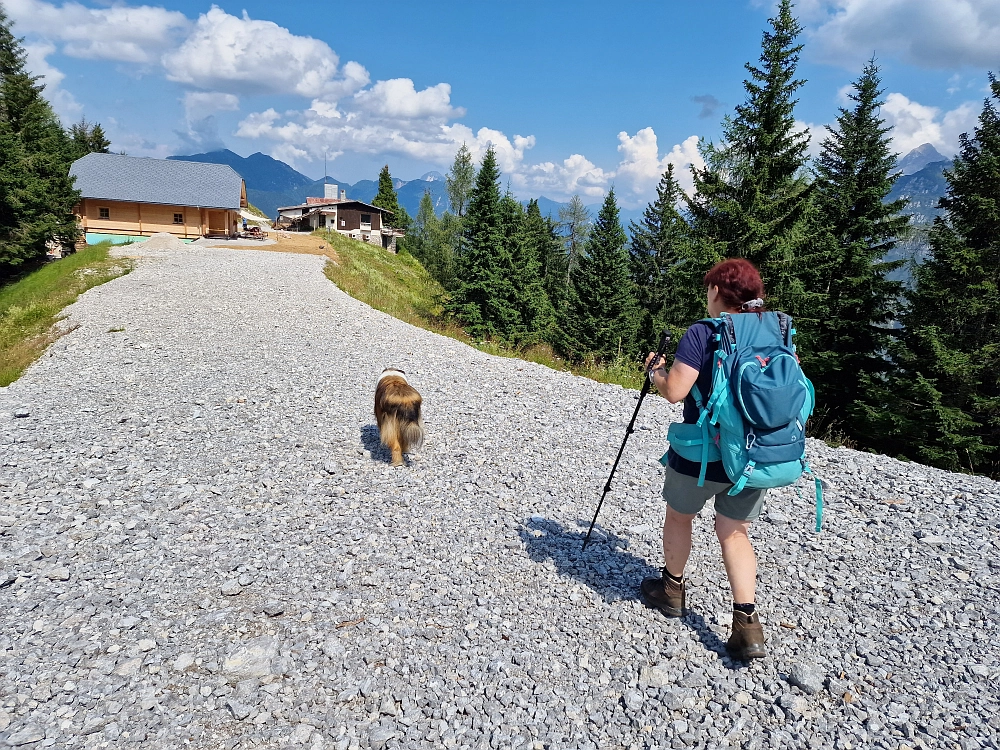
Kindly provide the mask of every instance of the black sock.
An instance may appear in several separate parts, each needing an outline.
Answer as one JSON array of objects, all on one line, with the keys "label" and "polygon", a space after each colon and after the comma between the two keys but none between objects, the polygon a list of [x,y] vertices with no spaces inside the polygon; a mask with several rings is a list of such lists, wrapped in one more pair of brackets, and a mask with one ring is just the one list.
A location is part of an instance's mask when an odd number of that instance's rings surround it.
[{"label": "black sock", "polygon": [[747,615],[753,615],[755,612],[755,603],[733,603],[733,607],[734,611],[738,611],[743,613]]},{"label": "black sock", "polygon": [[678,577],[678,576],[671,575],[665,566],[663,569],[663,577],[672,581],[675,583],[681,583],[683,580],[683,575]]}]

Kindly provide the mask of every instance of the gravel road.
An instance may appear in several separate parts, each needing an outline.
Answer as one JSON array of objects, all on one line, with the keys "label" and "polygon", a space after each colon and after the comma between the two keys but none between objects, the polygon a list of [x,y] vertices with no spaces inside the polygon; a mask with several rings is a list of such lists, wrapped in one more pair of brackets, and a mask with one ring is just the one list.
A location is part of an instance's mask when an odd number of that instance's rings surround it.
[{"label": "gravel road", "polygon": [[[667,426],[679,412],[660,398],[648,398],[603,513],[598,541],[582,554],[579,546],[637,394],[512,359],[498,358],[397,321],[346,296],[322,276],[322,258],[245,250],[133,248],[145,255],[131,274],[87,292],[68,312],[74,329],[0,396],[0,739],[14,747],[376,748],[959,748],[1000,747],[1000,560],[1000,487],[994,482],[810,442],[810,458],[830,487],[826,530],[813,533],[811,489],[774,491],[753,533],[760,559],[760,605],[771,656],[750,665],[728,660],[729,598],[708,512],[697,520],[686,619],[669,621],[637,601],[637,583],[660,567],[661,456]],[[428,442],[404,469],[393,469],[378,442],[371,404],[376,375],[387,365],[402,367],[424,397]]]}]

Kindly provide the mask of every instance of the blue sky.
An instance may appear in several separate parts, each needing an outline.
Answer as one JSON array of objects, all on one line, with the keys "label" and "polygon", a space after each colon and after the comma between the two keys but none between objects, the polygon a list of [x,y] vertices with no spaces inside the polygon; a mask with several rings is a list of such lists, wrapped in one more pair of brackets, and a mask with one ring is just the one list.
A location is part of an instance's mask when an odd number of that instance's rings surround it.
[{"label": "blue sky", "polygon": [[[385,162],[397,177],[409,180],[431,169],[445,172],[459,144],[465,141],[478,157],[491,142],[514,191],[523,197],[543,194],[559,200],[578,192],[592,203],[612,184],[626,205],[644,204],[668,161],[685,170],[698,161],[697,138],[718,138],[721,118],[743,99],[744,62],[756,60],[772,4],[758,0],[659,2],[381,2],[367,6],[301,2],[221,4],[185,1],[154,4],[2,0],[17,32],[25,37],[31,68],[44,76],[60,117],[102,122],[117,149],[134,155],[167,156],[227,147],[243,155],[262,150],[317,178],[327,154],[330,174],[346,182],[373,177]],[[901,153],[928,141],[949,156],[959,133],[972,128],[984,97],[987,70],[1000,68],[1000,0],[802,0],[795,10],[805,24],[801,95],[796,117],[818,137],[844,102],[843,91],[873,52],[882,66],[887,102],[883,110]]]}]

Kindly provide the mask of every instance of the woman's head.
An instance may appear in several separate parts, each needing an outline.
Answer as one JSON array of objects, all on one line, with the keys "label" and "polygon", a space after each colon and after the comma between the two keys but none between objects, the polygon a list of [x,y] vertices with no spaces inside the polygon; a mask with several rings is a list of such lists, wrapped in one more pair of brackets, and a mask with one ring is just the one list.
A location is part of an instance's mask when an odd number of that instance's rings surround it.
[{"label": "woman's head", "polygon": [[723,311],[734,312],[763,311],[764,307],[763,301],[765,297],[764,286],[758,269],[750,262],[741,258],[732,258],[716,264],[704,277],[704,283],[709,293],[710,307],[719,308],[714,310],[710,309],[710,314],[715,315]]}]

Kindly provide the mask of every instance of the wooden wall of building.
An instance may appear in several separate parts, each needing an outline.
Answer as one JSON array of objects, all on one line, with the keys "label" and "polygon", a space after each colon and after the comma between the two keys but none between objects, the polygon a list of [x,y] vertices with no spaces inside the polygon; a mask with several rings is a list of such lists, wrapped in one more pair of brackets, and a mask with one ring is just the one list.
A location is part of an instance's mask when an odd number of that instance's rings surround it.
[{"label": "wooden wall of building", "polygon": [[[341,231],[356,231],[361,230],[361,217],[362,213],[367,214],[371,216],[371,222],[370,231],[378,231],[382,228],[380,220],[381,214],[377,211],[352,207],[338,207],[338,216],[337,229]],[[368,231],[367,227],[364,231]]]},{"label": "wooden wall of building", "polygon": [[[147,236],[159,232],[168,232],[184,238],[194,238],[209,234],[230,234],[239,220],[239,213],[233,210],[207,209],[192,207],[101,200],[97,199],[83,199],[76,210],[81,217],[81,225],[85,232],[127,235],[133,234]],[[109,218],[101,219],[101,208],[108,208]],[[179,213],[180,223],[174,220]]]}]

